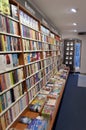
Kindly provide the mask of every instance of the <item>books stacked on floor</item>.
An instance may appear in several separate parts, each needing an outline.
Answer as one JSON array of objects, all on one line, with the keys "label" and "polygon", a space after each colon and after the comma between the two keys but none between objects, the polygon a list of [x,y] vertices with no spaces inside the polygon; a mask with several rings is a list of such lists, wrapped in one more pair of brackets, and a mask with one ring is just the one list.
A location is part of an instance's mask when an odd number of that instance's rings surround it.
[{"label": "books stacked on floor", "polygon": [[43,94],[39,93],[29,105],[29,109],[32,111],[39,112],[41,111],[44,104],[46,100],[47,96]]}]

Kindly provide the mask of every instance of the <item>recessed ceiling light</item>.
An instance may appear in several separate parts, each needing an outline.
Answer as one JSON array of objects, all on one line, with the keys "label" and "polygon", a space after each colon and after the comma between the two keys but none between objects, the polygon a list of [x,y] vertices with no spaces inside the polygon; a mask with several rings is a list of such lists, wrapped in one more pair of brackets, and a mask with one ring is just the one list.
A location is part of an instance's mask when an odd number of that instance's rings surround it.
[{"label": "recessed ceiling light", "polygon": [[76,28],[74,31],[75,32],[77,32]]},{"label": "recessed ceiling light", "polygon": [[74,26],[78,25],[76,24],[78,23],[73,23]]},{"label": "recessed ceiling light", "polygon": [[76,13],[77,11],[77,10],[73,8],[72,7],[71,12]]}]

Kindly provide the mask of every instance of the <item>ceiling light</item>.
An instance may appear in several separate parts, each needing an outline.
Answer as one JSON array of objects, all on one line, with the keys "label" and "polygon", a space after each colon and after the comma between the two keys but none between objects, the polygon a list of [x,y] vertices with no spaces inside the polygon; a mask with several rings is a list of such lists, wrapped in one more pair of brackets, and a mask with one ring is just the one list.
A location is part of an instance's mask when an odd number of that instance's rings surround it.
[{"label": "ceiling light", "polygon": [[76,28],[74,31],[75,32],[77,32]]},{"label": "ceiling light", "polygon": [[75,26],[78,24],[74,23],[72,24]]},{"label": "ceiling light", "polygon": [[71,12],[76,13],[77,11],[77,10],[73,8],[72,7]]}]

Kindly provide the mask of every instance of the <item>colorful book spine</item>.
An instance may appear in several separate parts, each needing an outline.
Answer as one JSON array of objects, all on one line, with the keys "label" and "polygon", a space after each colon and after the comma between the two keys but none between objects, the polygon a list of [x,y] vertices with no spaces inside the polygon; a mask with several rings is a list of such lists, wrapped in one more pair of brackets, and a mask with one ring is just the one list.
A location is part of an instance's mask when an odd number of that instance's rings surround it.
[{"label": "colorful book spine", "polygon": [[2,12],[8,15],[10,15],[10,7],[9,0],[2,0]]}]

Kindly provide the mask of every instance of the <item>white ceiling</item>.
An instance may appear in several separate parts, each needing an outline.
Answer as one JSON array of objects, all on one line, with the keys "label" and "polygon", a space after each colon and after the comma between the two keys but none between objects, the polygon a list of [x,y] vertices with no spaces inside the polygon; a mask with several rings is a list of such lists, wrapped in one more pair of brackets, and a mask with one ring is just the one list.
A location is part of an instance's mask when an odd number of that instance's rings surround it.
[{"label": "white ceiling", "polygon": [[[82,1],[78,0],[31,0],[34,4],[35,5],[47,16],[56,27],[60,30],[61,34],[63,34],[76,33],[72,31],[75,29],[77,29],[78,32],[84,32],[82,31],[86,32],[86,0],[80,0]],[[72,8],[76,8],[77,9],[77,13],[74,13],[70,12],[71,7]],[[71,25],[75,22],[77,23],[77,26],[75,26]]]}]

